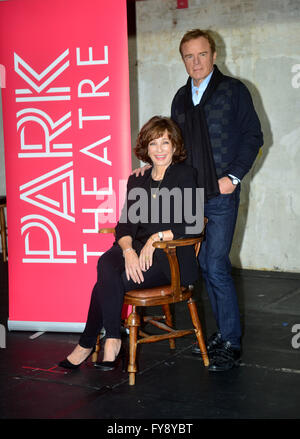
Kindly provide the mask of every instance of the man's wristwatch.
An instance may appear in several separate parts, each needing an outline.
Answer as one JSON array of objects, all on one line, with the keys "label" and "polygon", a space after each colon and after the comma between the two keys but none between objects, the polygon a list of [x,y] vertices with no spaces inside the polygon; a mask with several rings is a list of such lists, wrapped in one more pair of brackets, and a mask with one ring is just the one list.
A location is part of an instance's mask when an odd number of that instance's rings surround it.
[{"label": "man's wristwatch", "polygon": [[163,241],[163,232],[159,231],[161,232],[158,232],[158,236],[160,241]]},{"label": "man's wristwatch", "polygon": [[238,185],[240,181],[239,179],[231,175],[227,175],[230,179],[233,185]]}]

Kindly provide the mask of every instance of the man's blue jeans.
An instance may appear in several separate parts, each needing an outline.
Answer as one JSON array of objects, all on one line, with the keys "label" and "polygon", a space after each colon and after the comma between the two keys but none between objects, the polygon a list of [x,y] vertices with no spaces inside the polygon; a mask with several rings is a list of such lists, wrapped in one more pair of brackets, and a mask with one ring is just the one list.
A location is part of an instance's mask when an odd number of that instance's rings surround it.
[{"label": "man's blue jeans", "polygon": [[199,262],[205,282],[207,291],[219,331],[224,341],[230,341],[233,347],[240,347],[241,329],[239,312],[236,292],[233,280],[231,274],[231,263],[229,257],[237,216],[239,204],[240,186],[239,184],[232,194],[221,194],[205,203],[204,210],[204,214],[208,219],[208,223],[206,229],[206,238],[202,244],[199,256]]}]

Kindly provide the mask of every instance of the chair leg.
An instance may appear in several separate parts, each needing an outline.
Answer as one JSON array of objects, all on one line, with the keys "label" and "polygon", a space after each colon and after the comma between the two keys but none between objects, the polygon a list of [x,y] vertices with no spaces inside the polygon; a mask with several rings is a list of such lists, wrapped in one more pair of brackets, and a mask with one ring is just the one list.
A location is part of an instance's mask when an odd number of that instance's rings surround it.
[{"label": "chair leg", "polygon": [[128,365],[129,381],[129,385],[135,385],[135,375],[137,371],[136,361],[137,341],[138,330],[140,325],[140,318],[136,310],[136,306],[132,306],[132,311],[128,318],[127,324],[129,328],[129,358]]},{"label": "chair leg", "polygon": [[[169,327],[173,327],[173,322],[172,315],[171,313],[169,304],[164,304],[166,305],[162,305],[163,311],[165,315],[166,319],[166,323]],[[171,349],[175,349],[175,340],[173,339],[169,339],[170,350]]]},{"label": "chair leg", "polygon": [[203,360],[205,366],[209,366],[209,360],[207,352],[203,334],[201,325],[197,310],[196,304],[194,300],[190,298],[188,302],[188,306],[193,324],[194,325],[197,339],[202,356]]},{"label": "chair leg", "polygon": [[1,241],[3,257],[3,261],[6,262],[7,262],[7,254],[6,235],[6,226],[4,209],[2,206],[0,209],[0,219],[1,237]]},{"label": "chair leg", "polygon": [[95,347],[95,351],[92,355],[91,361],[94,363],[96,363],[98,359],[99,352],[101,347],[100,342],[100,333],[97,337],[96,345]]}]

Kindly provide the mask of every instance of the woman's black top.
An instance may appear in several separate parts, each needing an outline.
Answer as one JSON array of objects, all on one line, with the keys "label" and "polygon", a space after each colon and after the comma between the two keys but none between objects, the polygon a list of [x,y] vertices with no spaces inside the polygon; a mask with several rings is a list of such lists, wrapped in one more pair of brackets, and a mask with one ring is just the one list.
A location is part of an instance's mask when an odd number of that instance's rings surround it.
[{"label": "woman's black top", "polygon": [[[203,198],[197,187],[197,171],[186,164],[171,164],[166,171],[163,180],[158,182],[153,180],[151,176],[152,169],[147,170],[142,177],[133,175],[128,178],[126,200],[119,222],[116,227],[116,243],[124,236],[132,236],[132,244],[138,255],[150,236],[155,233],[171,229],[175,239],[194,236],[201,234],[203,223]],[[193,284],[198,278],[199,274],[198,265],[193,246],[177,247],[177,253],[182,285]],[[166,275],[170,278],[170,271],[167,257],[163,250],[156,249],[153,256],[153,263],[159,263]],[[196,212],[198,215],[197,222],[195,218]],[[199,225],[197,230],[195,227],[196,223]]]}]

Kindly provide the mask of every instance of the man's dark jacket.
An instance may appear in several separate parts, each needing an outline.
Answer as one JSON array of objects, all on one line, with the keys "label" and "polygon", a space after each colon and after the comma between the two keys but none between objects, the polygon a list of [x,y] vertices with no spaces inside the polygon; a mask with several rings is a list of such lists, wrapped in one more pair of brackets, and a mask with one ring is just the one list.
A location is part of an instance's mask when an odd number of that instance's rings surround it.
[{"label": "man's dark jacket", "polygon": [[[260,148],[263,144],[263,137],[259,120],[253,105],[251,96],[246,86],[239,80],[222,74],[215,64],[213,74],[199,104],[203,108],[207,125],[208,135],[210,141],[217,178],[230,174],[242,179],[252,166]],[[188,142],[186,116],[189,111],[194,111],[193,106],[191,88],[191,78],[189,77],[187,84],[178,90],[173,100],[171,110],[171,117],[180,127],[184,138],[185,146],[188,152],[187,163],[198,169],[198,163],[193,162],[191,146]]]}]

